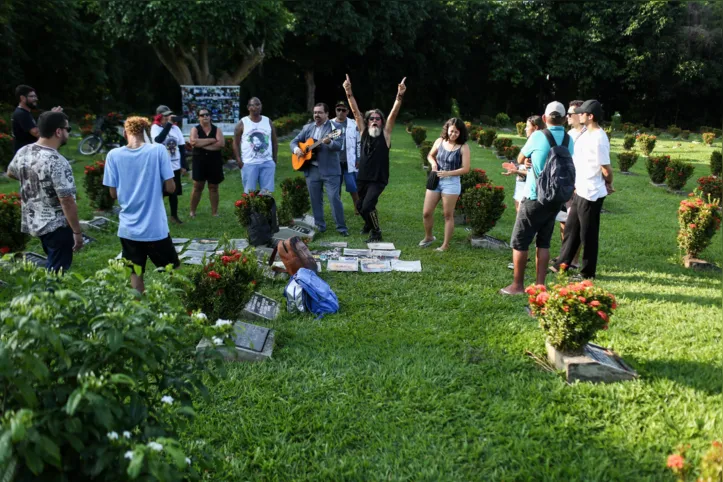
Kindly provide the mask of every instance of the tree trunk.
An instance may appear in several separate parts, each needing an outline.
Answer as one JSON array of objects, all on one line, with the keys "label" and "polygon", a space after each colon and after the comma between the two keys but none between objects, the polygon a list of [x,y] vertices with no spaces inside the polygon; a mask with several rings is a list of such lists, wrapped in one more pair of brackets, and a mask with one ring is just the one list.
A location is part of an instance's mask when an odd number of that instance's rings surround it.
[{"label": "tree trunk", "polygon": [[312,112],[314,107],[315,101],[315,90],[316,88],[314,78],[314,71],[309,69],[304,72],[307,90],[307,112]]}]

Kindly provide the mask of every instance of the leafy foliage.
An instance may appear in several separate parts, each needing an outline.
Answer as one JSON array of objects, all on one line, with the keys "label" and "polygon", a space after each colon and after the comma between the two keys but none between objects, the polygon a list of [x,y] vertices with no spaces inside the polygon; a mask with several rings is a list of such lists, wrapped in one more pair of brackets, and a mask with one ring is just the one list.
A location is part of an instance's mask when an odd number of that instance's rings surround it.
[{"label": "leafy foliage", "polygon": [[714,176],[705,176],[698,179],[698,189],[704,198],[723,200],[723,178]]},{"label": "leafy foliage", "polygon": [[93,164],[85,166],[84,175],[85,173],[84,182],[86,193],[92,206],[99,210],[109,210],[113,205],[115,201],[110,194],[110,189],[103,185],[103,181],[105,162],[102,160],[96,160]]},{"label": "leafy foliage", "polygon": [[515,160],[518,156],[521,150],[520,146],[518,146],[512,145],[514,146],[506,147],[504,149],[504,155],[507,159],[511,161]]},{"label": "leafy foliage", "polygon": [[539,319],[539,323],[549,342],[552,346],[563,352],[578,352],[593,338],[598,331],[608,329],[609,320],[617,306],[615,298],[612,294],[588,280],[577,283],[565,283],[556,285],[548,291],[544,285],[531,285],[525,291],[529,296],[529,301],[533,314]]},{"label": "leafy foliage", "polygon": [[21,231],[22,212],[21,209],[21,199],[19,194],[15,192],[7,194],[0,193],[0,257],[9,252],[18,252],[23,250],[31,237]]},{"label": "leafy foliage", "polygon": [[622,172],[629,172],[630,168],[638,161],[639,155],[634,151],[624,152],[619,152],[617,155],[619,167]]},{"label": "leafy foliage", "polygon": [[210,322],[214,322],[219,319],[237,319],[263,277],[253,247],[245,250],[225,249],[221,255],[212,255],[204,266],[194,266],[188,276],[190,283],[184,284],[183,304],[188,311],[204,313]]},{"label": "leafy foliage", "polygon": [[494,147],[498,156],[505,156],[505,149],[512,146],[513,142],[511,138],[503,137],[503,138],[499,137],[494,139],[493,144]]},{"label": "leafy foliage", "polygon": [[671,160],[665,169],[665,181],[668,187],[673,190],[679,190],[683,188],[693,173],[694,169],[693,164],[679,159]]},{"label": "leafy foliage", "polygon": [[626,134],[623,139],[623,149],[628,150],[632,149],[635,144],[636,140],[635,136],[634,136],[630,134]]},{"label": "leafy foliage", "polygon": [[427,157],[433,146],[433,141],[424,140],[421,144],[419,151],[422,162],[423,167],[429,164]]},{"label": "leafy foliage", "polygon": [[713,132],[706,132],[702,134],[702,139],[705,144],[711,146],[716,136]]},{"label": "leafy foliage", "polygon": [[653,135],[645,134],[639,134],[636,138],[636,143],[639,149],[645,156],[649,156],[655,147],[657,137]]},{"label": "leafy foliage", "polygon": [[464,210],[465,216],[475,236],[482,236],[492,229],[499,220],[504,212],[506,206],[504,202],[504,187],[492,185],[491,183],[483,184],[478,183],[467,190],[460,197]]},{"label": "leafy foliage", "polygon": [[273,197],[269,195],[265,195],[259,191],[254,191],[254,192],[242,194],[242,198],[235,202],[235,210],[237,219],[240,225],[244,227],[248,226],[250,219],[251,212],[261,213],[270,219],[271,214],[271,210],[274,203]]},{"label": "leafy foliage", "polygon": [[411,130],[411,135],[417,147],[420,147],[422,142],[426,139],[427,135],[427,131],[426,127],[420,126],[413,126]]},{"label": "leafy foliage", "polygon": [[646,168],[652,182],[656,184],[660,184],[664,182],[666,178],[666,169],[670,161],[670,155],[662,155],[660,156],[650,156],[646,161]]},{"label": "leafy foliage", "polygon": [[677,239],[679,248],[688,256],[695,258],[709,246],[714,235],[720,228],[721,221],[720,200],[712,200],[708,198],[708,202],[702,198],[700,192],[693,192],[689,198],[681,201],[678,214],[679,229]]},{"label": "leafy foliage", "polygon": [[492,147],[493,143],[497,138],[497,132],[493,129],[483,129],[479,131],[479,138],[478,140],[479,144],[487,148]]},{"label": "leafy foliage", "polygon": [[720,151],[715,151],[711,153],[710,162],[711,174],[715,176],[720,176],[723,171],[723,153]]},{"label": "leafy foliage", "polygon": [[680,136],[682,129],[675,125],[672,125],[668,126],[667,131],[673,138]]},{"label": "leafy foliage", "polygon": [[182,309],[167,278],[147,283],[144,297],[128,286],[129,270],[119,262],[113,262],[86,281],[77,275],[60,277],[25,262],[13,269],[20,284],[13,299],[0,305],[0,385],[4,413],[0,422],[0,439],[4,442],[0,455],[0,466],[13,468],[17,480],[40,478],[44,480],[122,480],[153,477],[159,480],[199,479],[198,463],[189,464],[184,450],[175,439],[177,430],[194,414],[191,399],[206,392],[202,376],[209,373],[211,357],[195,354],[195,344],[204,335],[225,336],[223,331],[193,323]]},{"label": "leafy foliage", "polygon": [[283,224],[290,223],[295,218],[303,216],[311,207],[308,190],[304,176],[297,176],[293,178],[286,178],[281,182],[282,198],[281,204],[279,210],[279,222]]},{"label": "leafy foliage", "polygon": [[4,133],[0,133],[0,170],[5,170],[10,163],[13,157],[13,138],[9,135]]},{"label": "leafy foliage", "polygon": [[301,127],[308,121],[309,115],[304,113],[293,113],[278,118],[273,121],[277,136],[280,137],[291,133],[293,130]]},{"label": "leafy foliage", "polygon": [[518,136],[523,137],[525,137],[525,134],[526,122],[520,122],[516,123],[516,128]]}]

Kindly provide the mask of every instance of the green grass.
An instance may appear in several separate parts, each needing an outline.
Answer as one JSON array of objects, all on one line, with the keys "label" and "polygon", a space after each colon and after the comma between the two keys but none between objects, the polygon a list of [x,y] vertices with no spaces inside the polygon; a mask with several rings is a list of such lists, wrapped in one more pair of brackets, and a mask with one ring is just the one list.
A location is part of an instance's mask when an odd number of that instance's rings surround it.
[{"label": "green grass", "polygon": [[[341,312],[321,320],[284,313],[271,325],[278,331],[274,359],[266,363],[230,365],[225,379],[213,387],[210,402],[198,402],[198,418],[181,436],[188,445],[201,444],[224,460],[213,480],[672,480],[665,468],[665,458],[680,442],[691,443],[693,455],[723,436],[723,316],[720,275],[686,270],[681,266],[676,244],[678,196],[650,185],[642,159],[632,168],[633,176],[620,176],[614,159],[616,192],[605,201],[597,282],[617,296],[619,305],[608,329],[596,341],[617,351],[641,374],[637,381],[607,385],[566,384],[562,375],[543,372],[524,353],[544,354],[544,340],[537,323],[523,312],[524,298],[503,298],[495,292],[511,282],[510,253],[470,248],[467,231],[458,226],[449,253],[416,247],[423,234],[421,215],[426,179],[410,136],[399,126],[393,136],[391,182],[380,201],[379,210],[385,241],[393,241],[405,259],[422,259],[423,273],[322,273],[340,298]],[[221,218],[213,219],[205,196],[196,219],[171,228],[172,236],[246,236],[235,220],[232,204],[243,190],[235,170],[221,186]],[[472,164],[506,187],[508,209],[490,235],[507,240],[514,224],[513,179],[501,175],[500,161],[476,144],[472,146]],[[76,256],[73,270],[88,275],[121,251],[115,233],[106,233]],[[693,159],[697,170],[685,189],[692,190],[698,177],[709,174],[708,160],[712,149],[698,144],[659,139],[655,151]],[[364,247],[360,218],[354,216],[348,193],[343,195],[351,247]],[[701,257],[723,265],[723,248],[720,232]],[[276,183],[291,174],[288,149],[284,143]],[[280,300],[283,283],[266,283],[261,291]],[[77,182],[82,185],[82,165],[87,161],[72,153]],[[187,180],[180,213],[185,221],[191,185]],[[85,199],[79,200],[82,217],[93,215]],[[442,235],[441,207],[435,220],[435,234]],[[15,184],[0,184],[0,193],[16,189]],[[551,251],[559,252],[559,237],[556,233]],[[621,150],[622,139],[615,138],[612,149]],[[431,137],[440,126],[427,123]],[[532,283],[533,267],[529,266],[527,280]],[[321,239],[342,240],[333,233]],[[41,250],[36,240],[30,249]]]}]

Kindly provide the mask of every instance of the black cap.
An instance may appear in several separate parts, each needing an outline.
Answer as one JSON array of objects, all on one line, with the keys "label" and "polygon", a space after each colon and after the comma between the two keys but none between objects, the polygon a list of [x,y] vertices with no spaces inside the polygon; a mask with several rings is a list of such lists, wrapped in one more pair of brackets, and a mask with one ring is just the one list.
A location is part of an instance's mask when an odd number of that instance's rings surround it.
[{"label": "black cap", "polygon": [[348,109],[348,107],[345,101],[341,100],[335,104],[335,107],[337,107],[341,106]]},{"label": "black cap", "polygon": [[600,121],[603,116],[603,111],[601,103],[596,100],[592,99],[586,101],[579,107],[575,108],[575,113],[579,114],[584,113],[593,114],[596,122]]}]

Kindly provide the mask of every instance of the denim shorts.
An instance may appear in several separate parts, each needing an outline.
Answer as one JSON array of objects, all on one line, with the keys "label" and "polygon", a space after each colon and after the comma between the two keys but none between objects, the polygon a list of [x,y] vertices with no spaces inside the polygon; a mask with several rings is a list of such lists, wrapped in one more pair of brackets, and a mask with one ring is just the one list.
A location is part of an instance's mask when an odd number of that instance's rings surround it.
[{"label": "denim shorts", "polygon": [[244,188],[244,193],[249,193],[256,190],[257,183],[260,191],[274,192],[274,181],[276,165],[273,161],[265,161],[267,162],[251,164],[244,163],[241,171],[241,177]]},{"label": "denim shorts", "polygon": [[439,178],[438,187],[432,192],[438,192],[444,195],[461,195],[461,180],[460,176],[453,176],[449,177]]}]

